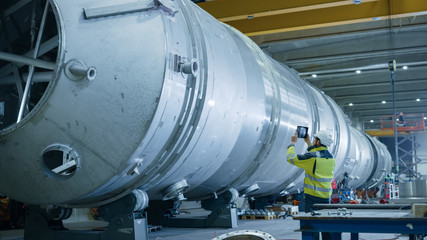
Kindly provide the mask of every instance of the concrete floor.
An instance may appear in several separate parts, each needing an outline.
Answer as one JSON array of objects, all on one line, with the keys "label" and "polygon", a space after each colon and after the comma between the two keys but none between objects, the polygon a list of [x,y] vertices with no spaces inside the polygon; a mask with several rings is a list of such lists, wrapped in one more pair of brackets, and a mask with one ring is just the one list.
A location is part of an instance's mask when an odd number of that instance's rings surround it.
[{"label": "concrete floor", "polygon": [[238,220],[238,228],[232,228],[228,229],[224,228],[190,229],[182,229],[165,227],[160,231],[156,232],[152,232],[148,235],[150,240],[161,240],[184,239],[196,239],[205,240],[211,239],[222,234],[232,232],[238,230],[257,230],[265,232],[270,234],[277,239],[300,239],[301,237],[299,232],[294,232],[295,229],[298,229],[299,225],[299,221],[293,220],[290,218],[284,219],[286,220],[281,219],[265,220]]},{"label": "concrete floor", "polygon": [[[257,230],[269,233],[277,240],[282,240],[301,239],[301,232],[295,232],[299,227],[299,221],[293,219],[289,217],[285,219],[263,220],[239,220],[237,228],[228,229],[220,228],[207,228],[203,229],[195,228],[176,228],[164,227],[159,231],[149,233],[149,240],[209,240],[222,234],[232,232],[238,230]],[[396,239],[403,240],[410,239],[406,236],[392,234],[367,234],[361,233],[359,237],[364,240],[380,240]],[[0,240],[23,240],[23,230],[8,230],[6,231],[0,231]],[[341,239],[346,240],[350,239],[349,233],[344,233]]]},{"label": "concrete floor", "polygon": [[[237,228],[228,229],[216,228],[199,229],[189,228],[184,229],[164,227],[161,231],[156,232],[152,232],[148,235],[150,240],[191,240],[195,239],[200,240],[209,240],[222,234],[232,232],[238,230],[259,230],[268,233],[278,240],[286,240],[301,239],[301,233],[294,230],[299,229],[299,221],[293,219],[289,217],[285,219],[261,220],[239,220]],[[358,238],[365,240],[380,240],[396,239],[403,240],[410,239],[406,236],[392,234],[371,234],[361,233]],[[342,239],[346,240],[350,239],[350,233],[342,233]]]}]

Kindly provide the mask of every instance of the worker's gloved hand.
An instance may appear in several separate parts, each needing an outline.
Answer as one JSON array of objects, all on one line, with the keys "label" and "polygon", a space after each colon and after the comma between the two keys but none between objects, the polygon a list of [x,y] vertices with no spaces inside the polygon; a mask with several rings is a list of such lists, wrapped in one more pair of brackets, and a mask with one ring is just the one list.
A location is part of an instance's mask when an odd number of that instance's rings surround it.
[{"label": "worker's gloved hand", "polygon": [[297,140],[298,140],[297,131],[295,131],[295,133],[291,138],[291,144],[296,144]]},{"label": "worker's gloved hand", "polygon": [[309,147],[312,145],[310,141],[309,133],[307,133],[305,138],[304,139],[304,140],[308,146]]}]

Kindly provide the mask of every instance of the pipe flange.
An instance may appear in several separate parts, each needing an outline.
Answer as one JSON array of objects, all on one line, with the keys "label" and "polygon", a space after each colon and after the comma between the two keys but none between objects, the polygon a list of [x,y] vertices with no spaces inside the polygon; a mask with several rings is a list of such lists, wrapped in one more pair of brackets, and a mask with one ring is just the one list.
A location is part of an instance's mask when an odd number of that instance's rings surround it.
[{"label": "pipe flange", "polygon": [[268,233],[256,230],[239,230],[228,233],[226,233],[212,239],[213,240],[224,240],[241,239],[245,239],[264,240],[276,240],[273,236]]},{"label": "pipe flange", "polygon": [[64,69],[65,74],[70,80],[77,81],[84,79],[82,78],[87,78],[89,82],[90,81],[93,81],[96,77],[96,68],[92,66],[93,67],[87,67],[82,61],[73,59],[73,60],[68,61]]},{"label": "pipe flange", "polygon": [[180,68],[183,73],[190,75],[194,76],[192,77],[197,77],[199,72],[199,67],[198,60],[196,59],[192,59],[191,61],[183,62],[180,64]]}]

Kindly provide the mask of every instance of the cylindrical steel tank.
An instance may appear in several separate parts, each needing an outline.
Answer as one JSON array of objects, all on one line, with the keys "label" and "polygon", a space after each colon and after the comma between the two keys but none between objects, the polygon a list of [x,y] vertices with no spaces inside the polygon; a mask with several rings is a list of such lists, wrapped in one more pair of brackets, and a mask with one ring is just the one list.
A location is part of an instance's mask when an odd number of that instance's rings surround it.
[{"label": "cylindrical steel tank", "polygon": [[[314,87],[299,78],[293,70],[273,60],[248,38],[234,29],[219,22],[188,0],[157,0],[153,1],[49,0],[50,6],[57,20],[58,44],[55,68],[48,86],[38,104],[19,122],[1,130],[0,157],[0,191],[15,199],[33,204],[57,204],[69,206],[94,206],[109,202],[139,188],[146,191],[151,199],[165,199],[178,196],[193,199],[202,199],[235,187],[241,194],[257,196],[302,189],[303,174],[301,170],[286,163],[286,150],[298,124],[308,126],[311,136],[322,128],[332,132],[334,141],[330,149],[336,160],[336,177],[341,180],[345,171],[349,173],[351,187],[374,186],[391,169],[391,158],[383,144],[351,127],[346,116],[330,98]],[[303,153],[307,145],[301,139],[296,146],[296,152]]]}]

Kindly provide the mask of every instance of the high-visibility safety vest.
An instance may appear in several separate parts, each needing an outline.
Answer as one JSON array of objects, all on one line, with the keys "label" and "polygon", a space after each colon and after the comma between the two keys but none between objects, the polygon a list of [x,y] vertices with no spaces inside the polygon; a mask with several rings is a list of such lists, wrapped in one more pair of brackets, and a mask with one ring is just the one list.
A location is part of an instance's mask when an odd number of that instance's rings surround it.
[{"label": "high-visibility safety vest", "polygon": [[289,163],[305,170],[304,193],[314,196],[322,198],[329,198],[332,192],[331,183],[334,177],[335,160],[328,150],[326,146],[322,145],[317,147],[312,146],[307,149],[307,153],[303,155],[295,154],[295,148],[293,144],[290,144],[287,150],[287,158]]}]

